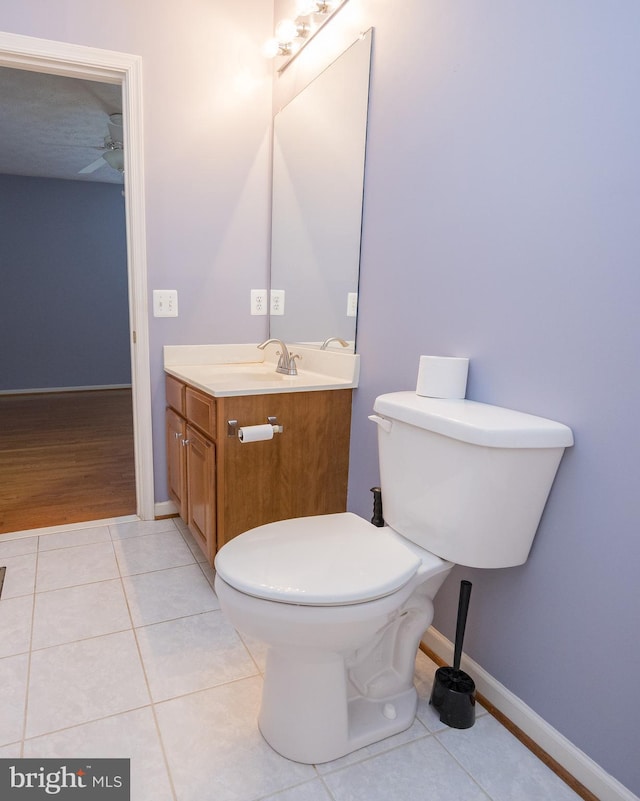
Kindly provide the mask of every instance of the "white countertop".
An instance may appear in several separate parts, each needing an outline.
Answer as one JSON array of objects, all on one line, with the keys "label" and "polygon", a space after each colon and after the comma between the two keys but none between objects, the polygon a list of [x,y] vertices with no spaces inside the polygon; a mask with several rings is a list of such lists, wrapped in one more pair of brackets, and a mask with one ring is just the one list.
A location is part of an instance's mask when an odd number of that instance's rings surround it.
[{"label": "white countertop", "polygon": [[287,344],[290,353],[299,355],[297,376],[289,376],[276,373],[278,347],[272,343],[264,350],[258,349],[257,344],[233,345],[164,346],[164,368],[166,373],[215,397],[219,397],[357,388],[359,375],[359,356],[355,354]]}]

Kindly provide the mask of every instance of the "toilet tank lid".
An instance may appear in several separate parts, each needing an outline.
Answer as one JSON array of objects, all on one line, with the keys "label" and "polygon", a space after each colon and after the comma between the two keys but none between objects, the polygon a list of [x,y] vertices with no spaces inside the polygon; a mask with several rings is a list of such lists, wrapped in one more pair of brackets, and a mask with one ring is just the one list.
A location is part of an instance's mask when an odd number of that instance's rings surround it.
[{"label": "toilet tank lid", "polygon": [[464,399],[443,399],[420,396],[410,390],[385,394],[377,397],[374,403],[374,410],[383,416],[465,442],[486,447],[519,448],[546,448],[567,447],[573,445],[573,435],[571,429],[564,424],[525,413]]}]

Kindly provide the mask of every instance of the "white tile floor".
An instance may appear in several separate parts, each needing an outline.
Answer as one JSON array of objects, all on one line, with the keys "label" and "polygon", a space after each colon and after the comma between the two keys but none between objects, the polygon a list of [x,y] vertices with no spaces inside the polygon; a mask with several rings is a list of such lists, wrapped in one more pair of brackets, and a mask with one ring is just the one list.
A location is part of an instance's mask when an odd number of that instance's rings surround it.
[{"label": "white tile floor", "polygon": [[256,725],[265,652],[260,643],[242,639],[226,621],[211,587],[212,573],[191,537],[173,520],[94,527],[72,532],[0,538],[0,565],[8,566],[0,610],[0,757],[131,757],[133,801],[394,801],[549,801],[575,801],[578,797],[480,706],[474,727],[458,731],[442,725],[427,703],[435,666],[419,652],[415,677],[421,699],[416,720],[410,730],[335,761],[317,766],[295,764],[274,753],[261,737]]}]

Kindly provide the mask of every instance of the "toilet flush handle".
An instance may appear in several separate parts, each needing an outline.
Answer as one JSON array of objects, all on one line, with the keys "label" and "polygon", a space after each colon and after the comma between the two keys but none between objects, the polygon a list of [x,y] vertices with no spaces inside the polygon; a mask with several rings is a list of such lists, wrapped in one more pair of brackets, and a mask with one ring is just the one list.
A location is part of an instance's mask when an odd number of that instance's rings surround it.
[{"label": "toilet flush handle", "polygon": [[390,432],[393,424],[392,421],[374,414],[368,416],[368,419],[372,421],[382,428],[386,433]]}]

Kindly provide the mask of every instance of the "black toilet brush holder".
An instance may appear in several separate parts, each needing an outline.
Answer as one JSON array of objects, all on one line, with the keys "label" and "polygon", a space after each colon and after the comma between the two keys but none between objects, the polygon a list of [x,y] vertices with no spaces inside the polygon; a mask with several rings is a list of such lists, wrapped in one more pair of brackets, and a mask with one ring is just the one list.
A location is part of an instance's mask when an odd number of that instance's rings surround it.
[{"label": "black toilet brush holder", "polygon": [[441,667],[435,672],[434,682],[430,699],[430,703],[439,714],[441,722],[451,727],[461,729],[470,728],[475,723],[475,684],[471,677],[460,668],[463,641],[470,596],[472,585],[469,581],[461,580],[456,630],[453,667]]}]

